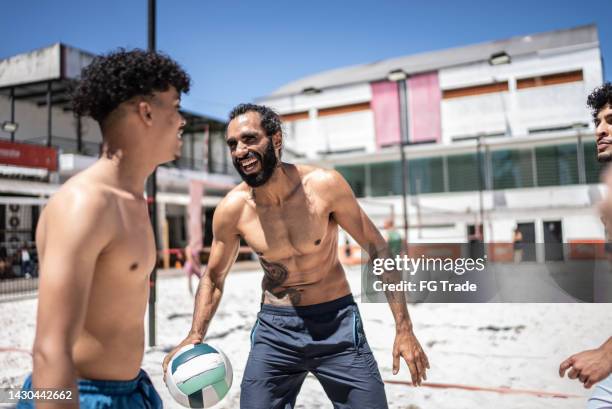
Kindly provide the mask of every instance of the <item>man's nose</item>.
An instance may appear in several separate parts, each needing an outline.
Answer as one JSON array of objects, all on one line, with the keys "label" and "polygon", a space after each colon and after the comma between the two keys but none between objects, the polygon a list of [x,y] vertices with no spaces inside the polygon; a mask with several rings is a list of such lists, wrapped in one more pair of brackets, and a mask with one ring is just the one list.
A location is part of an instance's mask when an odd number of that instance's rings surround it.
[{"label": "man's nose", "polygon": [[596,134],[598,138],[606,137],[609,136],[610,132],[609,130],[611,126],[604,121],[602,121],[596,128]]},{"label": "man's nose", "polygon": [[241,142],[238,142],[236,149],[236,156],[240,158],[245,156],[248,154],[248,150],[245,144]]}]

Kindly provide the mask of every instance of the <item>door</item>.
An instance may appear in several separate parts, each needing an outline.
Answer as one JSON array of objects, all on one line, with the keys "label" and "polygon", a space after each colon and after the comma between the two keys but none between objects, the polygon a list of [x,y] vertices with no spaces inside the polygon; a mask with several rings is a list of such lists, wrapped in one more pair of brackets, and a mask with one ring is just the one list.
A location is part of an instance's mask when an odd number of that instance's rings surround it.
[{"label": "door", "polygon": [[561,261],[564,259],[563,250],[563,243],[562,226],[561,221],[544,221],[543,224],[544,232],[545,254],[545,261]]},{"label": "door", "polygon": [[517,229],[521,232],[522,236],[522,242],[523,246],[522,261],[536,261],[535,236],[535,222],[526,222],[524,223],[517,223]]},{"label": "door", "polygon": [[483,257],[485,252],[484,243],[483,244],[482,224],[478,224],[478,228],[473,224],[467,226],[468,253],[468,257],[474,259]]}]

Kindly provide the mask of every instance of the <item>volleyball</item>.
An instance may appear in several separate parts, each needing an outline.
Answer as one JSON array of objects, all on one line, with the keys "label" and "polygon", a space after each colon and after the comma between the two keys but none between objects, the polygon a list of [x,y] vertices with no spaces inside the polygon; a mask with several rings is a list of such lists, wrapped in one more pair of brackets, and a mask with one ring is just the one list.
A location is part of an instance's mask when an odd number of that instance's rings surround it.
[{"label": "volleyball", "polygon": [[230,361],[221,350],[206,343],[187,345],[177,352],[167,367],[165,381],[170,393],[175,400],[183,406],[189,408],[210,408],[224,398],[232,385],[232,369]]}]

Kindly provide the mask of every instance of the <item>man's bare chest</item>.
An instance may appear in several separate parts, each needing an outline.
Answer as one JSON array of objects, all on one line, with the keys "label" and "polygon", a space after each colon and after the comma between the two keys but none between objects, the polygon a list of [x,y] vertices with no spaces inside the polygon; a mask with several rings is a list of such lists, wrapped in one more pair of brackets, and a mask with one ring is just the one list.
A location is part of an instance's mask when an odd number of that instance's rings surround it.
[{"label": "man's bare chest", "polygon": [[151,223],[145,206],[138,207],[134,206],[125,206],[118,215],[113,237],[111,242],[104,253],[104,261],[107,266],[118,272],[130,271],[136,273],[142,272],[147,274],[151,272],[156,260],[156,248]]},{"label": "man's bare chest", "polygon": [[281,259],[310,254],[318,251],[321,247],[330,237],[335,226],[335,223],[327,206],[322,203],[304,201],[300,203],[293,201],[281,206],[257,207],[247,209],[240,223],[240,233],[250,247],[259,255],[271,259]]}]

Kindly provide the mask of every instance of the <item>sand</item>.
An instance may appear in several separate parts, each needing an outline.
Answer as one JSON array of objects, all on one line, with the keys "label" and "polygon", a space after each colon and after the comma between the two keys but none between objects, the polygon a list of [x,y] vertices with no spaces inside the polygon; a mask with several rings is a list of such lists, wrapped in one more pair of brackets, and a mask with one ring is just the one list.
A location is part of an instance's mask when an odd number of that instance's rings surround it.
[{"label": "sand", "polygon": [[[514,390],[530,390],[578,395],[574,398],[537,397],[532,394],[505,394],[490,392],[386,384],[386,392],[390,408],[432,409],[485,408],[531,409],[548,408],[584,408],[591,391],[584,389],[578,381],[558,378],[558,363],[573,353],[598,346],[612,334],[612,304],[420,304],[409,306],[415,333],[428,354],[431,365],[427,382],[493,388],[508,387]],[[239,408],[240,383],[250,347],[249,335],[259,307],[261,271],[230,273],[227,279],[223,299],[209,330],[207,340],[222,348],[231,359],[234,370],[234,383],[228,395],[216,408]],[[146,350],[143,367],[151,376],[167,408],[181,408],[172,399],[163,383],[161,363],[166,351],[184,338],[190,326],[193,304],[184,277],[165,277],[158,280],[157,327],[157,346]],[[5,349],[31,349],[35,327],[36,298],[0,303],[0,387],[19,386],[31,368],[31,357],[25,352]],[[393,319],[387,304],[360,304],[366,334],[385,380],[411,380],[407,369],[404,365],[396,377],[391,374],[391,352],[394,336]],[[332,408],[317,380],[309,374],[297,399],[297,408]],[[351,267],[347,272],[355,295],[360,291],[359,270]]]}]

